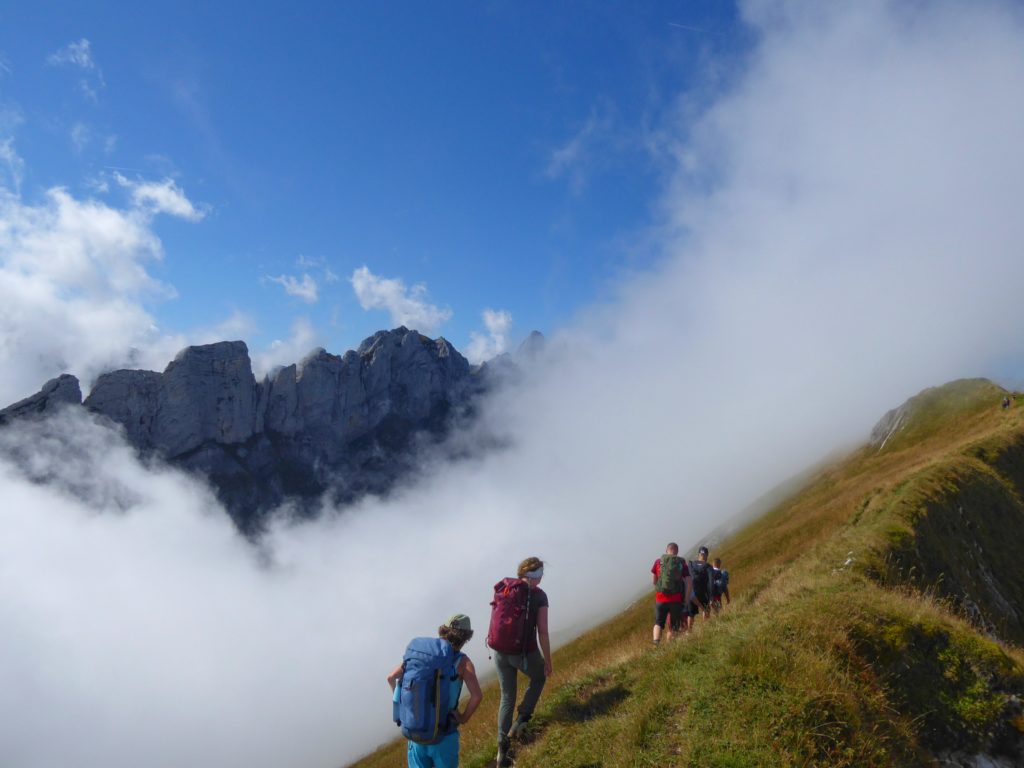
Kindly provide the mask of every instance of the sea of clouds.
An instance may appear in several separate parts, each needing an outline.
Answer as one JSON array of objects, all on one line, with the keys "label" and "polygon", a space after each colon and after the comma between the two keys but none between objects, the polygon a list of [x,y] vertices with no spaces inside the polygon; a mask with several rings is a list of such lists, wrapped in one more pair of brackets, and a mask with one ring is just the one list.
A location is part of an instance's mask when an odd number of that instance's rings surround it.
[{"label": "sea of clouds", "polygon": [[[312,524],[277,525],[257,547],[239,537],[207,488],[170,468],[140,462],[120,440],[83,413],[1,432],[0,472],[0,765],[40,766],[338,766],[394,735],[385,676],[413,635],[430,634],[451,612],[468,612],[479,632],[465,650],[485,669],[489,587],[529,554],[545,558],[553,630],[591,625],[631,601],[646,584],[649,566],[669,538],[688,546],[766,490],[835,449],[861,441],[881,414],[924,387],[1022,362],[1024,215],[1024,24],[1018,8],[1002,3],[746,2],[743,14],[756,43],[733,67],[728,88],[695,113],[686,98],[655,138],[669,180],[652,233],[665,253],[655,268],[623,279],[613,297],[552,334],[548,355],[526,382],[486,404],[480,427],[501,437],[505,447],[459,463],[427,462],[422,477],[387,500],[371,499]],[[44,339],[0,308],[4,377],[24,376],[31,389],[54,372]],[[9,246],[0,265],[0,294],[17,305],[19,269],[47,312],[75,314],[83,346],[107,321],[89,319],[101,302],[67,309],[30,261],[12,265]],[[127,288],[119,291],[101,269],[94,290],[133,302],[138,292],[156,289],[134,259],[118,262]],[[144,254],[158,253],[143,210],[112,213],[133,219]],[[128,328],[106,358],[152,331]],[[57,197],[54,211],[82,210],[87,203]],[[2,214],[27,210],[10,192]],[[53,353],[68,359],[85,347],[69,346]],[[84,370],[107,360],[74,359]]]}]

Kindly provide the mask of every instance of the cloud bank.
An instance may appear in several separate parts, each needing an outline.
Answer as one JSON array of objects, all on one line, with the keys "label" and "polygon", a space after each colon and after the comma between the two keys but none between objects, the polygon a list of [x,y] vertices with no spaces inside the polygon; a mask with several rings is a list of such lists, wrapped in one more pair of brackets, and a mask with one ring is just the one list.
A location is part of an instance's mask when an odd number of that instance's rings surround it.
[{"label": "cloud bank", "polygon": [[[1024,192],[1024,25],[1017,10],[999,3],[869,3],[748,3],[743,11],[756,41],[730,87],[695,121],[682,117],[664,129],[670,145],[660,230],[665,256],[656,268],[621,285],[617,296],[556,335],[528,382],[487,404],[479,428],[502,435],[509,448],[461,463],[429,465],[418,483],[386,501],[372,499],[316,525],[282,526],[269,536],[259,557],[236,538],[204,489],[171,471],[140,465],[87,420],[56,426],[74,438],[16,437],[32,459],[0,460],[0,680],[0,716],[11,725],[0,748],[0,762],[19,766],[338,765],[393,735],[384,676],[413,634],[428,634],[455,610],[485,626],[490,586],[530,553],[549,560],[545,580],[554,631],[591,625],[642,590],[650,563],[670,538],[688,545],[757,495],[839,445],[862,439],[882,412],[923,387],[982,372],[1020,354],[1023,221],[1016,210]],[[403,307],[410,293],[361,269],[353,277],[374,307]],[[482,669],[488,667],[481,633],[466,648]],[[25,472],[59,480],[46,487],[24,482]]]},{"label": "cloud bank", "polygon": [[95,200],[77,200],[64,188],[52,188],[38,205],[26,203],[17,195],[0,188],[0,364],[5,372],[0,380],[0,400],[5,404],[36,391],[43,381],[61,371],[72,370],[87,378],[105,369],[125,363],[131,349],[146,350],[139,354],[148,361],[150,349],[162,358],[161,365],[174,354],[174,349],[165,349],[151,316],[144,309],[144,301],[173,296],[173,288],[151,277],[146,266],[163,258],[162,246],[150,228],[150,213],[138,209],[120,210]]},{"label": "cloud bank", "polygon": [[[0,168],[5,160],[12,170],[9,184],[0,188],[0,408],[36,392],[45,381],[67,371],[79,376],[85,389],[99,373],[121,367],[161,370],[184,346],[247,337],[256,329],[252,318],[237,311],[212,326],[171,333],[159,328],[146,306],[176,297],[175,288],[153,277],[150,269],[164,257],[163,245],[154,230],[154,219],[161,214],[197,223],[207,214],[203,206],[194,204],[172,179],[155,182],[131,180],[115,173],[113,179],[129,195],[125,208],[97,199],[79,199],[62,186],[49,189],[38,203],[27,202],[18,192],[23,163],[11,139],[0,141]],[[316,335],[306,320],[296,320],[291,340],[274,342],[267,350],[251,350],[254,360],[267,365],[279,363],[284,352],[301,351],[290,363],[316,346]],[[297,280],[294,288],[301,293],[317,289]],[[96,186],[99,192],[109,191],[105,182]]]}]

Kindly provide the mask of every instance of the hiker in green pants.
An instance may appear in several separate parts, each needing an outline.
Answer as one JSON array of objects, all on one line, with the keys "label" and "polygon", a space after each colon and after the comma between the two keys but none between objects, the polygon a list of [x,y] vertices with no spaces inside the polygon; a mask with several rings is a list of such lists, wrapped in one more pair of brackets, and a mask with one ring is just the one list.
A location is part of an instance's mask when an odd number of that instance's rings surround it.
[{"label": "hiker in green pants", "polygon": [[[494,652],[494,658],[501,694],[498,716],[498,743],[497,764],[500,768],[511,765],[511,738],[521,734],[527,722],[531,718],[546,681],[552,670],[550,644],[548,630],[548,596],[538,587],[544,573],[544,564],[538,557],[530,557],[519,564],[516,579],[506,578],[496,584],[487,642]],[[514,724],[512,720],[517,694],[518,674],[521,670],[529,681]]]}]

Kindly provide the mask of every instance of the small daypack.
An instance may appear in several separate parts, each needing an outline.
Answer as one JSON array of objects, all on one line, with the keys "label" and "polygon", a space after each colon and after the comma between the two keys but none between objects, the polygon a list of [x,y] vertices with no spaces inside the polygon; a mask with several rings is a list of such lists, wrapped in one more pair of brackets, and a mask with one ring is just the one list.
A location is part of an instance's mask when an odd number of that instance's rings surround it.
[{"label": "small daypack", "polygon": [[718,597],[723,595],[728,588],[729,576],[728,571],[723,569],[712,570],[712,595]]},{"label": "small daypack", "polygon": [[492,609],[486,644],[493,650],[508,654],[522,654],[526,650],[530,597],[530,586],[521,579],[505,578],[494,586],[494,597],[491,603]]},{"label": "small daypack", "polygon": [[711,586],[711,568],[709,564],[698,560],[689,562],[689,567],[692,580],[692,587],[695,594],[704,602],[710,594]]},{"label": "small daypack", "polygon": [[408,739],[423,744],[436,744],[457,728],[457,723],[450,717],[452,700],[457,701],[457,696],[453,697],[453,686],[457,686],[457,693],[461,693],[461,680],[458,675],[457,667],[462,655],[454,650],[449,642],[440,638],[414,638],[407,646],[403,660],[403,672],[400,687],[393,700],[393,719],[401,728],[402,735]]},{"label": "small daypack", "polygon": [[671,594],[682,593],[684,584],[683,573],[683,559],[678,556],[664,553],[660,558],[658,576],[656,587],[657,592],[664,594]]}]

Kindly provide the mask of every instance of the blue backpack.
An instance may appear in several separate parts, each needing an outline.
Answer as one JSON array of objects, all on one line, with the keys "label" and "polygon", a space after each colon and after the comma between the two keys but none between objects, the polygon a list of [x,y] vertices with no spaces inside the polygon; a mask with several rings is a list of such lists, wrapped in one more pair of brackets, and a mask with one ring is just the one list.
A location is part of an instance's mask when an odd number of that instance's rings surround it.
[{"label": "blue backpack", "polygon": [[408,645],[403,658],[403,675],[393,700],[393,720],[400,726],[403,737],[421,744],[435,744],[457,729],[458,725],[450,715],[461,693],[462,682],[457,673],[457,666],[463,654],[455,651],[449,642],[440,638],[414,638]]},{"label": "blue backpack", "polygon": [[721,569],[716,571],[712,569],[712,596],[722,596],[728,588],[729,578],[729,574],[727,570]]}]

